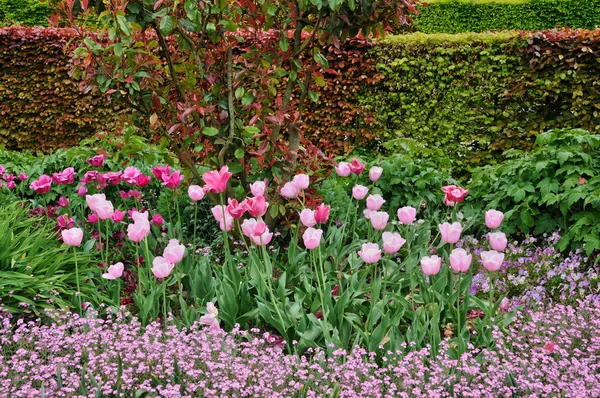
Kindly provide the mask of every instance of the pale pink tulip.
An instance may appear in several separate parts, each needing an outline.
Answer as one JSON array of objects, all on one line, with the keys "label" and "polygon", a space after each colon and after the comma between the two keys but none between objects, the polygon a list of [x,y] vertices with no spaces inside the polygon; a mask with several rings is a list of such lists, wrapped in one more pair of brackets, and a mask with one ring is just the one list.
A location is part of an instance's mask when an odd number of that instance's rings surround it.
[{"label": "pale pink tulip", "polygon": [[458,222],[454,222],[452,225],[446,222],[438,225],[441,235],[441,239],[445,242],[450,244],[454,244],[458,242],[460,238],[462,231],[462,225]]},{"label": "pale pink tulip", "polygon": [[83,237],[83,230],[79,228],[72,228],[70,229],[62,230],[61,233],[63,241],[67,246],[71,246],[76,247],[80,245],[82,241]]},{"label": "pale pink tulip", "polygon": [[124,266],[122,262],[119,262],[115,264],[108,267],[107,273],[102,274],[102,278],[110,280],[114,280],[120,278],[122,275],[124,270]]},{"label": "pale pink tulip", "polygon": [[175,264],[179,262],[183,259],[185,252],[185,246],[179,243],[178,239],[171,239],[166,247],[163,252],[163,257],[170,263]]},{"label": "pale pink tulip", "polygon": [[507,245],[507,239],[506,235],[502,232],[496,232],[492,233],[489,233],[488,236],[490,244],[490,246],[493,250],[500,251],[504,251]]},{"label": "pale pink tulip", "polygon": [[352,189],[352,194],[354,199],[359,200],[361,200],[365,198],[368,193],[368,188],[364,186],[360,185],[355,185]]},{"label": "pale pink tulip", "polygon": [[374,229],[377,230],[383,230],[386,228],[389,218],[389,214],[386,212],[372,211],[369,218]]},{"label": "pale pink tulip", "polygon": [[300,220],[302,224],[306,227],[314,227],[317,223],[315,219],[314,212],[315,214],[314,210],[308,209],[303,209],[300,213]]},{"label": "pale pink tulip", "polygon": [[369,176],[370,180],[374,182],[378,180],[381,176],[383,172],[383,170],[381,167],[375,166],[371,168],[369,172]]},{"label": "pale pink tulip", "polygon": [[148,211],[140,212],[133,210],[130,215],[130,218],[134,220],[135,223],[144,223],[148,224],[149,222],[149,218],[148,220],[149,215]]},{"label": "pale pink tulip", "polygon": [[226,208],[225,208],[221,205],[217,205],[213,207],[212,206],[211,210],[214,217],[216,221],[220,221],[222,220],[224,216],[231,217]]},{"label": "pale pink tulip", "polygon": [[250,188],[252,195],[256,197],[259,196],[263,196],[265,195],[266,187],[266,183],[263,181],[257,181],[252,184],[250,184]]},{"label": "pale pink tulip", "polygon": [[491,271],[495,271],[499,270],[503,263],[504,259],[504,253],[500,253],[494,250],[490,251],[482,251],[480,254],[482,264],[487,270]]},{"label": "pale pink tulip", "polygon": [[467,272],[470,266],[472,259],[472,255],[467,253],[467,251],[461,248],[455,248],[451,253],[449,257],[450,263],[451,268],[456,272]]},{"label": "pale pink tulip", "polygon": [[210,330],[215,331],[220,330],[218,318],[218,311],[216,307],[212,302],[208,302],[206,306],[207,314],[200,317],[199,322],[201,324],[210,327]]},{"label": "pale pink tulip", "polygon": [[379,261],[381,257],[381,251],[378,244],[374,243],[363,243],[361,249],[363,250],[358,251],[358,254],[365,263],[373,264]]},{"label": "pale pink tulip", "polygon": [[150,224],[147,222],[137,222],[128,225],[127,229],[127,233],[130,240],[134,242],[140,242],[149,234],[150,230]]},{"label": "pale pink tulip", "polygon": [[373,211],[378,211],[386,201],[383,199],[381,195],[377,194],[373,195],[374,194],[367,196],[366,204],[367,208],[368,208]]},{"label": "pale pink tulip", "polygon": [[242,222],[241,227],[242,231],[245,236],[249,237],[253,236],[256,229],[256,227],[258,223],[256,219],[247,219]]},{"label": "pale pink tulip", "polygon": [[486,226],[491,229],[497,229],[500,225],[504,218],[504,214],[502,212],[495,210],[491,209],[493,210],[488,210],[485,215],[485,218]]},{"label": "pale pink tulip", "polygon": [[209,191],[213,193],[218,193],[225,192],[227,188],[227,183],[229,179],[232,175],[228,170],[228,166],[223,166],[220,171],[210,171],[203,174],[202,177],[205,183],[205,190]]},{"label": "pale pink tulip", "polygon": [[417,212],[416,208],[409,206],[404,206],[406,207],[399,208],[397,212],[398,220],[399,218],[400,223],[407,225],[413,223],[416,218],[416,212]]},{"label": "pale pink tulip", "polygon": [[105,201],[101,201],[96,204],[96,208],[95,211],[100,219],[103,220],[111,219],[114,213],[114,209],[113,205],[110,201],[106,200]]},{"label": "pale pink tulip", "polygon": [[431,256],[426,256],[421,259],[421,266],[424,274],[430,276],[438,274],[440,270],[441,266],[441,258],[436,255]]},{"label": "pale pink tulip", "polygon": [[290,182],[286,183],[280,190],[280,195],[288,199],[292,199],[297,197],[300,192],[300,191],[297,186]]},{"label": "pale pink tulip", "polygon": [[188,194],[190,198],[194,201],[199,201],[203,199],[205,194],[203,189],[200,186],[196,185],[190,185],[188,189]]},{"label": "pale pink tulip", "polygon": [[106,201],[106,195],[104,194],[95,194],[93,195],[86,195],[86,202],[88,206],[92,211],[96,212],[96,209],[100,202]]},{"label": "pale pink tulip", "polygon": [[298,190],[302,190],[307,189],[310,183],[310,179],[308,175],[304,174],[298,174],[293,177],[292,183]]},{"label": "pale pink tulip", "polygon": [[385,252],[389,254],[398,252],[402,246],[406,243],[406,240],[402,238],[400,234],[396,232],[392,233],[393,232],[383,232],[382,236],[383,244],[383,248]]},{"label": "pale pink tulip", "polygon": [[233,226],[233,224],[234,218],[227,214],[226,217],[219,220],[219,226],[221,230],[227,232],[231,230]]},{"label": "pale pink tulip", "polygon": [[342,177],[348,177],[352,172],[350,165],[346,162],[340,162],[335,169],[337,174]]},{"label": "pale pink tulip", "polygon": [[374,212],[367,208],[366,207],[363,211],[363,214],[366,219],[370,219],[371,214]]},{"label": "pale pink tulip", "polygon": [[269,231],[268,227],[266,227],[264,231],[259,235],[255,235],[255,234],[251,236],[252,241],[257,245],[260,246],[268,245],[272,239],[273,235],[273,233]]},{"label": "pale pink tulip", "polygon": [[303,234],[303,239],[306,249],[311,250],[316,249],[320,244],[323,232],[321,229],[315,229],[311,227],[306,229],[306,230]]},{"label": "pale pink tulip", "polygon": [[155,277],[160,280],[168,277],[174,268],[174,264],[171,263],[161,256],[156,256],[153,261],[153,266],[151,270]]}]

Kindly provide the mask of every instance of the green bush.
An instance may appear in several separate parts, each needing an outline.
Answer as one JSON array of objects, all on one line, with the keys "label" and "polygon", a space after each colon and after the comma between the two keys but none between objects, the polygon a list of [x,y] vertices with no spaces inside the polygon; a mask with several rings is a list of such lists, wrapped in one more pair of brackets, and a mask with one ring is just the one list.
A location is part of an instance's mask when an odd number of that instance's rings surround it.
[{"label": "green bush", "polygon": [[562,236],[557,246],[560,251],[570,248],[584,247],[587,254],[600,249],[600,135],[594,135],[580,129],[566,130],[555,129],[542,134],[537,137],[534,149],[528,153],[512,149],[506,153],[508,159],[504,164],[485,166],[474,171],[469,186],[472,197],[477,200],[482,199],[488,208],[494,208],[506,212],[507,221],[503,225],[503,230],[508,233],[519,231],[525,234],[533,233],[537,235],[553,232],[560,228]]},{"label": "green bush", "polygon": [[13,24],[31,26],[48,26],[47,18],[51,15],[51,11],[46,5],[41,3],[40,0],[0,0],[0,25]]},{"label": "green bush", "polygon": [[593,29],[600,24],[600,0],[430,0],[427,7],[420,7],[420,15],[415,17],[415,28],[419,31],[427,33],[446,33],[479,32],[497,30],[538,30],[551,29],[557,26]]}]

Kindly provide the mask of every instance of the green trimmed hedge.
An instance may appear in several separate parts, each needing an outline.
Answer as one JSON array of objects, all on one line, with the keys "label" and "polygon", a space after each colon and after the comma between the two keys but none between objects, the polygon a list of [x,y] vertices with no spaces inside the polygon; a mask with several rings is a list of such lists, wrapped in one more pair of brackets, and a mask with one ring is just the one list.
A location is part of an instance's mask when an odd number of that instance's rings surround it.
[{"label": "green trimmed hedge", "polygon": [[0,25],[15,24],[29,26],[48,26],[47,18],[50,16],[51,12],[47,5],[41,3],[40,0],[0,0]]},{"label": "green trimmed hedge", "polygon": [[593,29],[600,25],[600,0],[430,0],[427,7],[420,7],[421,14],[415,18],[415,29],[425,33],[446,33],[479,32],[497,30],[538,30],[551,29],[557,26]]}]

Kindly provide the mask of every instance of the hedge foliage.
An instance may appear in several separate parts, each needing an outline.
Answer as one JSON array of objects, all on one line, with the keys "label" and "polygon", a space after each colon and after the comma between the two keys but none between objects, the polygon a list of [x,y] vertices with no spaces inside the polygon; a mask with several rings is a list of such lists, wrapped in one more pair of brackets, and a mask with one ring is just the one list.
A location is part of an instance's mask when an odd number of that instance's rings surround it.
[{"label": "hedge foliage", "polygon": [[65,29],[41,28],[8,27],[0,29],[0,109],[0,145],[4,145],[7,149],[25,149],[47,151],[59,147],[67,147],[78,143],[82,138],[87,137],[103,129],[111,129],[120,115],[119,108],[107,102],[106,98],[80,92],[77,81],[69,76],[69,55],[63,52],[64,45],[77,33],[73,30]]},{"label": "hedge foliage", "polygon": [[415,29],[425,33],[446,33],[479,32],[497,30],[539,30],[550,29],[560,26],[564,27],[593,29],[600,25],[600,0],[428,0],[428,7],[420,7],[420,15],[415,17]]},{"label": "hedge foliage", "polygon": [[31,26],[47,26],[48,24],[47,18],[51,15],[51,11],[46,5],[41,3],[40,0],[0,0],[0,25],[11,25],[13,24]]}]

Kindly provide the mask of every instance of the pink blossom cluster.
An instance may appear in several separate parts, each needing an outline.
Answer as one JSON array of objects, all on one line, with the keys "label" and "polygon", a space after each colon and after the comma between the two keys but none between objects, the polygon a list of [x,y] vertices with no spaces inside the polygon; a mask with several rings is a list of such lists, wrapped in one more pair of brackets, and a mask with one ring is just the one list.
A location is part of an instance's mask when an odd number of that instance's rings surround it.
[{"label": "pink blossom cluster", "polygon": [[16,181],[26,181],[29,177],[27,174],[21,173],[18,176],[18,180],[17,179],[14,174],[8,172],[4,166],[0,164],[0,187],[6,187],[9,189],[14,189],[16,186]]}]

